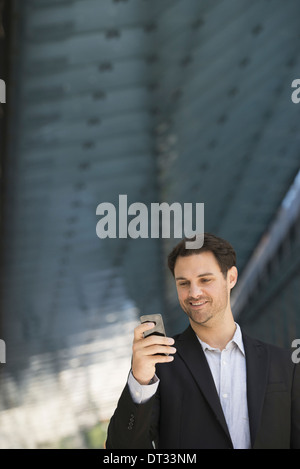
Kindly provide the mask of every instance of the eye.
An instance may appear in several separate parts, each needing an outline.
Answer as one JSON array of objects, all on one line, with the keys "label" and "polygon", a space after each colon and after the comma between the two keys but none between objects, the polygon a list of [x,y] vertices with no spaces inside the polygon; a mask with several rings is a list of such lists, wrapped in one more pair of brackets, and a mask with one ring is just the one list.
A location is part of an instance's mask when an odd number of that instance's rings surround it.
[{"label": "eye", "polygon": [[184,286],[188,285],[188,282],[180,282],[179,284],[180,286]]},{"label": "eye", "polygon": [[203,278],[202,281],[202,283],[207,283],[211,281],[211,279],[207,279]]}]

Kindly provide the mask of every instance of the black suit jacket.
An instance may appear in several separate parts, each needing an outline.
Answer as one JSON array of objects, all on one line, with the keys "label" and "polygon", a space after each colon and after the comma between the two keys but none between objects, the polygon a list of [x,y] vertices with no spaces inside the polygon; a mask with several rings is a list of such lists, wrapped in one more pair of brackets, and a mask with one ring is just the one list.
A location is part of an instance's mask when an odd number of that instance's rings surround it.
[{"label": "black suit jacket", "polygon": [[[106,445],[107,449],[140,448],[152,449],[155,441],[155,448],[170,449],[211,449],[233,448],[232,443],[215,385],[203,349],[190,325],[187,330],[175,337],[176,354],[173,363],[157,365],[157,372],[160,382],[157,394],[144,404],[137,405],[133,403],[127,384],[124,389],[109,425]],[[251,443],[252,448],[274,449],[283,448],[300,448],[300,368],[292,362],[291,352],[250,338],[243,334],[247,372],[247,394]]]}]

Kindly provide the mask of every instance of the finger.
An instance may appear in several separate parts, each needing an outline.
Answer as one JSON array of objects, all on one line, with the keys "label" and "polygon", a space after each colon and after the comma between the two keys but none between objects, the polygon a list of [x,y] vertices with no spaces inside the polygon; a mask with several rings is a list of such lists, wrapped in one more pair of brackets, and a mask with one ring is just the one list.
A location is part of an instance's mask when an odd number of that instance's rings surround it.
[{"label": "finger", "polygon": [[168,346],[169,345],[173,345],[175,341],[174,340],[173,338],[162,336],[154,335],[153,335],[146,337],[143,341],[143,346],[158,345],[164,345]]},{"label": "finger", "polygon": [[136,341],[141,339],[144,338],[143,333],[146,331],[151,329],[155,327],[155,323],[151,322],[147,322],[137,326],[134,330],[134,340]]},{"label": "finger", "polygon": [[173,361],[174,360],[174,356],[170,355],[167,356],[163,355],[156,355],[152,357],[153,366],[154,365],[158,363],[168,363]]},{"label": "finger", "polygon": [[171,355],[176,353],[176,348],[168,346],[158,345],[153,345],[143,349],[143,355],[146,356],[150,356],[158,354],[171,354]]},{"label": "finger", "polygon": [[157,346],[157,345],[166,347],[174,344],[174,339],[166,337],[153,335],[154,336],[148,336],[148,337],[133,341],[133,350],[135,353],[138,352],[143,352],[144,349],[153,346]]}]

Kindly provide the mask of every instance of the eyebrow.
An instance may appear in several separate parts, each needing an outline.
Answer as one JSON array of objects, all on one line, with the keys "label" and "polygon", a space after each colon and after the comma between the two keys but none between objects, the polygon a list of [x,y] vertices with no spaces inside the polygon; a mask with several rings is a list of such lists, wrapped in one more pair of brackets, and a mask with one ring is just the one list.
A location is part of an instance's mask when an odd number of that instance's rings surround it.
[{"label": "eyebrow", "polygon": [[[199,278],[207,276],[214,276],[214,274],[210,272],[208,272],[206,273],[200,274],[196,277]],[[188,280],[184,277],[176,277],[175,280]]]}]

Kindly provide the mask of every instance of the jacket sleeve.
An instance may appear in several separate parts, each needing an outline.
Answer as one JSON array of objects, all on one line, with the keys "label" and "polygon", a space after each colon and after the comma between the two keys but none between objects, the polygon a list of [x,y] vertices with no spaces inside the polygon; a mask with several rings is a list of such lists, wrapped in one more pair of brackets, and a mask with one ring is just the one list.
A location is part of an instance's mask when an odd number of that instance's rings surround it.
[{"label": "jacket sleeve", "polygon": [[117,407],[110,421],[108,428],[106,445],[106,449],[152,449],[157,444],[158,410],[159,401],[157,395],[152,396],[145,404],[134,404],[127,383],[118,402]]},{"label": "jacket sleeve", "polygon": [[292,420],[291,437],[291,449],[300,449],[300,364],[295,364],[292,394],[292,401],[291,416]]}]

